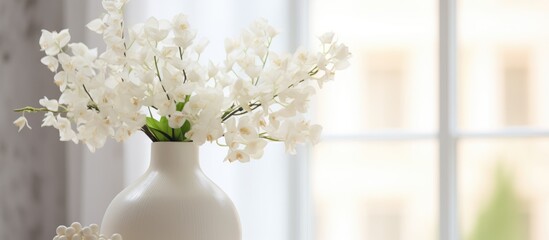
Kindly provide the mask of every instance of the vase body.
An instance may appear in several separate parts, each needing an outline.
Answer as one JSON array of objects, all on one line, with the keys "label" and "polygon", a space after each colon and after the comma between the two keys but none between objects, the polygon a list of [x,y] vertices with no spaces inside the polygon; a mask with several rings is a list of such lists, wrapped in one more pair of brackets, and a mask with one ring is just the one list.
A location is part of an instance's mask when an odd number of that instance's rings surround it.
[{"label": "vase body", "polygon": [[232,202],[225,193],[210,180],[202,171],[199,165],[198,148],[194,143],[168,142],[152,143],[150,167],[143,175],[117,195],[110,204],[103,218],[101,226],[101,233],[110,236],[115,233],[121,234],[124,240],[241,240],[241,234],[239,217]]}]

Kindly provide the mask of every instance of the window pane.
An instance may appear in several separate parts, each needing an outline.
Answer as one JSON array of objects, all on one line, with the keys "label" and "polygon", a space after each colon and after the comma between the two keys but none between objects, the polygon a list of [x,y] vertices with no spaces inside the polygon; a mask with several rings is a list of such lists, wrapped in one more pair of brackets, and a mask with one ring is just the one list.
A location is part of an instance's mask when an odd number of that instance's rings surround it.
[{"label": "window pane", "polygon": [[333,141],[319,144],[314,148],[311,163],[311,175],[313,199],[315,212],[315,240],[361,240],[365,239],[386,240],[417,239],[428,240],[436,240],[438,212],[438,173],[436,157],[436,145],[434,141],[384,142],[357,142]]},{"label": "window pane", "polygon": [[461,128],[467,130],[495,130],[510,127],[530,127],[545,128],[549,127],[549,109],[545,103],[549,103],[549,94],[545,94],[549,88],[549,29],[547,25],[549,21],[549,0],[518,0],[492,1],[458,0],[458,108],[459,116],[458,123]]},{"label": "window pane", "polygon": [[464,240],[484,240],[488,239],[509,240],[542,240],[549,239],[549,229],[546,225],[549,221],[549,158],[549,139],[533,139],[462,140],[458,145],[458,166],[459,208]]},{"label": "window pane", "polygon": [[334,31],[342,42],[348,44],[352,54],[351,67],[337,74],[335,82],[330,83],[320,92],[317,116],[327,133],[355,133],[359,131],[386,130],[406,130],[416,132],[435,132],[437,125],[437,80],[437,21],[435,0],[387,0],[383,1],[373,0],[356,1],[352,0],[311,0],[311,18],[312,46],[318,46],[317,36],[326,31]]}]

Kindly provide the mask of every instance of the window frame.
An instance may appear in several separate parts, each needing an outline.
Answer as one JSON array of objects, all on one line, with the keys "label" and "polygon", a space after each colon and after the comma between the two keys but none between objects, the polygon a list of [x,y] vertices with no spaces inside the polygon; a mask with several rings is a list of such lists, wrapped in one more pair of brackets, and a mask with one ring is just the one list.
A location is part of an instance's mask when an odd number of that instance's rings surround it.
[{"label": "window frame", "polygon": [[[438,145],[439,194],[438,236],[440,240],[459,240],[463,238],[460,236],[457,181],[457,142],[463,139],[520,138],[530,138],[549,137],[549,130],[536,128],[508,128],[484,131],[470,130],[459,130],[457,123],[457,5],[457,0],[438,0],[438,31],[439,49],[438,82],[439,109],[438,116],[439,126],[437,133],[394,130],[380,131],[351,134],[331,134],[322,136],[322,141],[361,141],[365,142],[380,141],[399,141],[436,140]],[[297,227],[291,233],[294,239],[309,240],[314,238],[313,200],[311,196],[309,181],[309,174],[310,148],[302,148],[294,158],[291,174],[294,186],[290,188],[293,204],[296,208],[296,218],[289,223]],[[301,31],[294,32],[294,39],[298,42],[309,42],[307,37],[300,33],[310,33],[308,28],[309,0],[299,0],[294,2],[300,7],[292,12],[301,16],[294,19]]]}]

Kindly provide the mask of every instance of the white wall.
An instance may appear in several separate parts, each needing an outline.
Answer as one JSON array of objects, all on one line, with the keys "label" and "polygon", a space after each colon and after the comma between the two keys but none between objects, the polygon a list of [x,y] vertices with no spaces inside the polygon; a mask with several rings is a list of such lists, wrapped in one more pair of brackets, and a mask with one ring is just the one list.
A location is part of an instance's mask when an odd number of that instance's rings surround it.
[{"label": "white wall", "polygon": [[21,115],[12,111],[12,109],[37,104],[39,99],[44,96],[55,97],[58,92],[57,88],[53,83],[53,75],[39,62],[42,55],[38,42],[42,29],[59,29],[62,24],[62,0],[39,1],[3,0],[0,3],[0,166],[0,239],[15,239],[22,240],[51,239],[55,231],[55,227],[65,221],[65,170],[64,144],[58,142],[59,135],[55,130],[40,128],[41,120],[40,114],[27,114],[32,130],[24,129],[19,134],[12,122]]}]

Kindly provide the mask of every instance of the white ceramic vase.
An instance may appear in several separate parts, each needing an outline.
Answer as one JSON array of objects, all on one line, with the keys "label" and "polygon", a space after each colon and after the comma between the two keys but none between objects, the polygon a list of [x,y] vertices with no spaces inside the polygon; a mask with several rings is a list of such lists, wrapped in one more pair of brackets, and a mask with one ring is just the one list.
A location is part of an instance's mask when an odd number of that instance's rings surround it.
[{"label": "white ceramic vase", "polygon": [[124,240],[241,240],[241,233],[239,217],[232,202],[225,193],[204,174],[199,165],[198,148],[194,143],[170,142],[157,142],[152,144],[151,159],[150,165],[146,173],[118,194],[110,204],[104,216],[101,226],[101,233],[110,236],[114,233],[120,233]]}]

